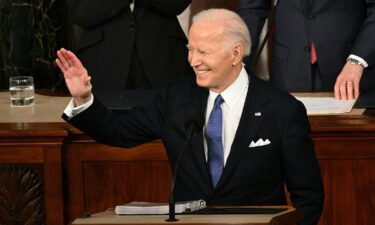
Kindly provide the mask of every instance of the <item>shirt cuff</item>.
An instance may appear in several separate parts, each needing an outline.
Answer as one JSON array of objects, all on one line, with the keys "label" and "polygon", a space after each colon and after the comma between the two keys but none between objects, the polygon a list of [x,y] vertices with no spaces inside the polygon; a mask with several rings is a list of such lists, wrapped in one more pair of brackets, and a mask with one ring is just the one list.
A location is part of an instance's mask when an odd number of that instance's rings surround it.
[{"label": "shirt cuff", "polygon": [[365,68],[369,67],[368,66],[368,63],[362,58],[356,55],[352,54],[350,54],[348,58],[351,58],[359,61],[364,67]]},{"label": "shirt cuff", "polygon": [[93,104],[94,97],[91,93],[91,97],[90,100],[86,103],[77,107],[76,108],[72,98],[71,100],[67,106],[64,111],[64,114],[70,119],[77,115],[78,114],[82,112],[88,108]]}]

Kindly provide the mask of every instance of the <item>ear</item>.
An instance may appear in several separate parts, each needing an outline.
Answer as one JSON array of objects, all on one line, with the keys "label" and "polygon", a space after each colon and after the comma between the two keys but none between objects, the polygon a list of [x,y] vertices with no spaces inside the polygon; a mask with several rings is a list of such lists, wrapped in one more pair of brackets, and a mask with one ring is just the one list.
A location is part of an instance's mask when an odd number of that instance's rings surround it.
[{"label": "ear", "polygon": [[244,50],[243,46],[239,43],[238,43],[234,45],[232,52],[232,66],[235,66],[242,62],[242,59],[244,54]]}]

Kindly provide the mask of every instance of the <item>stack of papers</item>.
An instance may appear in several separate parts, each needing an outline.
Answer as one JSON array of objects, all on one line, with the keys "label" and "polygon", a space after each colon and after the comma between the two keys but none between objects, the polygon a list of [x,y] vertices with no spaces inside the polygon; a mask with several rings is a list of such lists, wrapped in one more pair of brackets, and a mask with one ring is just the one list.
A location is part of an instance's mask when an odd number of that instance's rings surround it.
[{"label": "stack of papers", "polygon": [[[115,213],[119,215],[127,215],[148,214],[168,214],[169,212],[169,204],[167,203],[140,202],[139,202],[132,202],[130,203],[116,206],[115,209]],[[194,201],[182,202],[177,202],[175,205],[175,213],[187,213],[201,209],[206,207],[206,204],[204,200],[198,200]]]},{"label": "stack of papers", "polygon": [[347,113],[351,111],[353,106],[355,102],[355,100],[338,100],[333,97],[296,97],[297,99],[303,103],[306,108],[308,116],[309,115],[317,115],[332,114]]}]

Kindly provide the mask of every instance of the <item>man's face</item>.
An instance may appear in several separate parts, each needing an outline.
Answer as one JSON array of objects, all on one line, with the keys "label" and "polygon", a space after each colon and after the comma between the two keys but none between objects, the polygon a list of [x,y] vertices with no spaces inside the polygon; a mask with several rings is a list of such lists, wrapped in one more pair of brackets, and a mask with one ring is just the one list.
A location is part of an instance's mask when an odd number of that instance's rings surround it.
[{"label": "man's face", "polygon": [[189,39],[188,48],[189,50],[188,59],[196,74],[196,81],[198,85],[220,93],[233,83],[237,77],[239,72],[235,68],[233,64],[233,51],[228,47],[223,34],[220,23],[198,23],[192,25],[189,32]]}]

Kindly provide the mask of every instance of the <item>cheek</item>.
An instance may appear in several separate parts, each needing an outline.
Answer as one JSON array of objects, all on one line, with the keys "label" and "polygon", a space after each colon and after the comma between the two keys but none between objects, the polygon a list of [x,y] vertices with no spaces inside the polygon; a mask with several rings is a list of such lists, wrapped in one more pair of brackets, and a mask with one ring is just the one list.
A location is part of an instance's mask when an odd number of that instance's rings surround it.
[{"label": "cheek", "polygon": [[196,76],[196,81],[197,85],[201,87],[208,88],[210,87],[210,83],[208,79],[207,78],[205,79],[198,76]]}]

